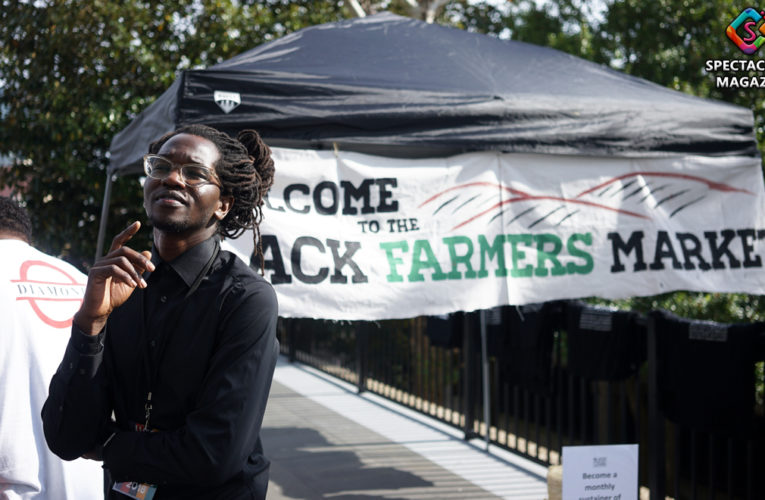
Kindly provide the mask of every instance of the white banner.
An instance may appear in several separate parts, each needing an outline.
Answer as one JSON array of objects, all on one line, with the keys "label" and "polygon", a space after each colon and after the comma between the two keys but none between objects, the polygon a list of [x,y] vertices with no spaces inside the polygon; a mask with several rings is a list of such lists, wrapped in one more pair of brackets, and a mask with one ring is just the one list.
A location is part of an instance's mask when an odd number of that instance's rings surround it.
[{"label": "white banner", "polygon": [[[270,193],[262,228],[267,277],[278,292],[281,316],[364,320],[399,318],[588,296],[612,298],[658,294],[674,290],[765,293],[765,275],[762,271],[765,210],[762,173],[759,159],[690,157],[659,159],[634,159],[482,153],[472,153],[443,159],[394,159],[344,152],[274,149],[277,177]],[[251,233],[224,244],[249,263],[253,248]]]}]

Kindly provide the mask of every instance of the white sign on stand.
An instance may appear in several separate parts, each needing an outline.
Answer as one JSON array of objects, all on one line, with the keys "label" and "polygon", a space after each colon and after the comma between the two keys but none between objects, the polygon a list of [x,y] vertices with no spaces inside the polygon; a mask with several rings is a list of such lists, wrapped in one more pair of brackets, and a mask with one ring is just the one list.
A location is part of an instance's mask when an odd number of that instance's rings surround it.
[{"label": "white sign on stand", "polygon": [[562,464],[563,468],[562,481],[562,500],[638,500],[638,444],[632,444],[628,445],[568,446],[563,448]]}]

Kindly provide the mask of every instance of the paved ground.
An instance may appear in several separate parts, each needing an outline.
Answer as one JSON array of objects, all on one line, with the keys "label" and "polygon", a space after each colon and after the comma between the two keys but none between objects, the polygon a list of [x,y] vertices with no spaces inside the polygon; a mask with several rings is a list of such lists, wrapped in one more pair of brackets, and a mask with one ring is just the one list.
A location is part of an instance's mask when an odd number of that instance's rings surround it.
[{"label": "paved ground", "polygon": [[317,499],[349,500],[354,499],[490,499],[541,500],[547,497],[545,468],[494,447],[487,453],[482,442],[465,442],[457,430],[372,394],[357,395],[353,387],[303,365],[291,365],[280,359],[277,367],[262,432],[267,455],[272,461],[268,500]]}]

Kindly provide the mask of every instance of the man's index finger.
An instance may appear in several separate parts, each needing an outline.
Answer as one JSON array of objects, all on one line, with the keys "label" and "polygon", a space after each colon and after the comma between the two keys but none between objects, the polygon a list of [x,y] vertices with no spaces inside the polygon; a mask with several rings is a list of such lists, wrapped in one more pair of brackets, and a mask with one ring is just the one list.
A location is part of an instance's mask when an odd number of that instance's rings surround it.
[{"label": "man's index finger", "polygon": [[140,221],[135,221],[120,233],[113,238],[112,244],[110,248],[110,252],[115,250],[121,247],[126,243],[137,233],[141,226]]}]

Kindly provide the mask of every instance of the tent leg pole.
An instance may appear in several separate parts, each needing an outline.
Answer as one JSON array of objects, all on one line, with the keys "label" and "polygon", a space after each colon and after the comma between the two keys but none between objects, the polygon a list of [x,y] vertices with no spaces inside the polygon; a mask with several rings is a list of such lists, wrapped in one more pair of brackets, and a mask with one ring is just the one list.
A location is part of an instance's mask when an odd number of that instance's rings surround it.
[{"label": "tent leg pole", "polygon": [[649,315],[647,327],[648,371],[648,400],[649,458],[649,468],[648,477],[651,500],[665,499],[665,466],[666,452],[665,447],[664,416],[659,407],[657,335],[655,319]]},{"label": "tent leg pole", "polygon": [[479,316],[480,322],[482,373],[484,420],[486,429],[485,440],[486,451],[489,452],[491,423],[490,418],[490,397],[489,392],[490,388],[489,381],[489,363],[487,353],[486,311],[482,309]]},{"label": "tent leg pole", "polygon": [[99,259],[103,254],[103,249],[108,216],[108,212],[114,175],[107,171],[107,177],[102,208],[102,210],[99,228],[96,253],[94,261]]},{"label": "tent leg pole", "polygon": [[361,321],[356,321],[355,324],[356,345],[357,355],[357,393],[360,394],[366,391],[367,361],[367,326],[365,322]]},{"label": "tent leg pole", "polygon": [[476,357],[473,327],[472,328],[470,312],[461,312],[463,341],[462,344],[463,368],[463,392],[464,438],[466,441],[472,439],[476,436],[474,428],[474,419],[475,397],[474,390],[478,382],[475,378],[476,373]]}]

